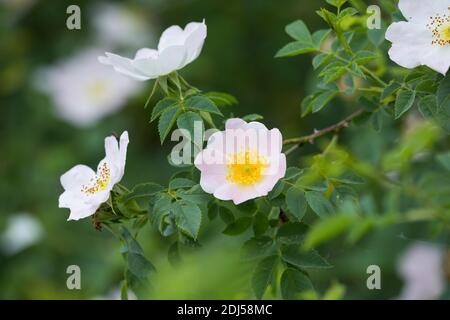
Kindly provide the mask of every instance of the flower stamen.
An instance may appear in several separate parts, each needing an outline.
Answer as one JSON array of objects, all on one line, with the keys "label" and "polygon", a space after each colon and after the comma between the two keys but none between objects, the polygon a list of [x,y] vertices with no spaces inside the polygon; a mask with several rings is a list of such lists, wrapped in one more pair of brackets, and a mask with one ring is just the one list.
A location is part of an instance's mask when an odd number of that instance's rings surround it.
[{"label": "flower stamen", "polygon": [[110,182],[111,174],[110,170],[106,163],[103,163],[100,167],[97,174],[91,180],[90,186],[82,185],[81,191],[87,194],[94,194],[101,191],[105,190]]},{"label": "flower stamen", "polygon": [[434,45],[444,46],[450,44],[450,14],[442,14],[444,15],[437,14],[436,16],[430,17],[430,23],[427,24],[427,28],[431,30],[432,34],[432,40],[431,44]]},{"label": "flower stamen", "polygon": [[261,181],[263,177],[264,173],[268,166],[266,158],[253,151],[246,150],[246,151],[241,152],[231,155],[227,157],[227,174],[226,179],[232,183],[241,185],[246,186],[250,186],[255,184]]}]

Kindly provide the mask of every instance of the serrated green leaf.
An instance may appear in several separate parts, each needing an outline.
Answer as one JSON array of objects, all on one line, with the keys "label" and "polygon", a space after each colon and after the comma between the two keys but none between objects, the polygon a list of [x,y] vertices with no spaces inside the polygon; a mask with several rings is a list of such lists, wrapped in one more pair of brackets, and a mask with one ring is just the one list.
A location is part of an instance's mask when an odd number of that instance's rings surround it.
[{"label": "serrated green leaf", "polygon": [[400,89],[401,85],[398,83],[394,81],[391,81],[384,89],[382,94],[380,100],[384,100],[395,93]]},{"label": "serrated green leaf", "polygon": [[306,212],[307,206],[307,204],[304,192],[295,187],[292,187],[287,191],[286,196],[286,201],[287,207],[290,213],[294,215],[295,218],[299,221],[301,221]]},{"label": "serrated green leaf", "polygon": [[300,292],[308,290],[315,290],[308,276],[304,273],[299,270],[292,268],[287,268],[283,273],[281,277],[280,284],[280,288],[283,299],[290,300],[297,299]]},{"label": "serrated green leaf", "polygon": [[411,90],[401,89],[395,103],[395,119],[399,118],[413,106],[415,100],[416,92]]},{"label": "serrated green leaf", "polygon": [[268,236],[263,236],[257,237],[252,238],[245,242],[242,248],[242,253],[245,259],[249,260],[260,259],[272,253],[275,247],[274,242],[272,238]]},{"label": "serrated green leaf", "polygon": [[164,187],[158,184],[154,183],[143,183],[137,185],[128,193],[122,196],[120,199],[121,202],[126,203],[132,200],[151,196],[163,190],[165,188]]},{"label": "serrated green leaf", "polygon": [[308,226],[303,223],[296,223],[298,222],[292,223],[290,222],[283,225],[278,229],[276,237],[277,241],[281,244],[298,244],[302,243],[306,234],[308,230]]},{"label": "serrated green leaf", "polygon": [[223,231],[222,233],[231,236],[238,235],[246,231],[250,226],[252,222],[252,218],[248,217],[242,217],[238,219],[229,224]]},{"label": "serrated green leaf", "polygon": [[313,44],[306,44],[302,42],[296,41],[297,42],[293,42],[289,43],[283,47],[276,53],[275,57],[285,57],[294,56],[307,53],[316,51],[316,48],[314,48]]},{"label": "serrated green leaf", "polygon": [[178,190],[177,194],[179,197],[187,201],[189,201],[197,204],[200,205],[206,204],[210,200],[211,196],[203,191],[200,185],[196,185],[191,188],[192,189],[179,191]]},{"label": "serrated green leaf", "polygon": [[167,108],[163,112],[159,120],[158,125],[158,129],[160,137],[161,144],[162,144],[170,132],[175,123],[180,112],[178,105]]},{"label": "serrated green leaf", "polygon": [[[192,141],[194,141],[197,136],[200,136],[200,139],[197,138],[197,140],[203,141],[204,133],[204,124],[202,119],[199,114],[190,111],[180,115],[177,120],[177,125],[179,129],[183,129],[188,131],[190,137],[185,137]],[[202,146],[197,146],[200,147]]]},{"label": "serrated green leaf", "polygon": [[175,217],[176,226],[182,231],[193,239],[197,239],[198,234],[201,224],[202,216],[200,208],[195,204],[191,202],[183,200],[173,202],[172,207],[171,207]]},{"label": "serrated green leaf", "polygon": [[332,204],[323,194],[323,193],[315,191],[307,191],[305,194],[307,202],[311,208],[319,217],[323,218],[328,216],[333,213],[334,213],[334,208]]},{"label": "serrated green leaf", "polygon": [[182,188],[190,188],[196,185],[197,183],[189,179],[183,178],[176,178],[172,180],[171,180],[169,184],[169,188],[170,190],[174,190]]},{"label": "serrated green leaf", "polygon": [[262,299],[263,296],[266,289],[271,282],[278,262],[279,260],[278,256],[269,256],[260,261],[257,265],[252,276],[252,287],[254,292],[257,299]]},{"label": "serrated green leaf", "polygon": [[314,98],[312,102],[311,101],[312,111],[314,113],[318,112],[321,110],[337,95],[338,95],[339,91],[324,91]]},{"label": "serrated green leaf", "polygon": [[204,95],[214,102],[217,106],[221,107],[230,106],[238,104],[238,100],[232,95],[227,93],[217,92],[209,92]]},{"label": "serrated green leaf", "polygon": [[448,73],[440,83],[437,93],[437,101],[439,106],[442,106],[447,98],[449,98],[450,94],[450,73]]},{"label": "serrated green leaf", "polygon": [[295,266],[301,268],[305,269],[312,268],[328,268],[333,267],[329,263],[314,250],[310,250],[306,252],[302,251],[299,245],[284,245],[281,250],[281,256],[282,260]]},{"label": "serrated green leaf", "polygon": [[204,96],[196,95],[198,96],[193,96],[185,100],[185,105],[188,109],[197,111],[206,112],[223,116],[219,109],[217,107],[212,100]]},{"label": "serrated green leaf", "polygon": [[302,20],[298,20],[291,23],[285,27],[285,29],[286,33],[294,39],[305,44],[311,45],[313,43],[310,31],[309,32],[308,28]]},{"label": "serrated green leaf", "polygon": [[172,98],[165,98],[161,100],[154,106],[154,107],[152,111],[151,120],[149,121],[153,121],[155,120],[168,108],[177,106],[179,103],[180,102],[176,99]]}]

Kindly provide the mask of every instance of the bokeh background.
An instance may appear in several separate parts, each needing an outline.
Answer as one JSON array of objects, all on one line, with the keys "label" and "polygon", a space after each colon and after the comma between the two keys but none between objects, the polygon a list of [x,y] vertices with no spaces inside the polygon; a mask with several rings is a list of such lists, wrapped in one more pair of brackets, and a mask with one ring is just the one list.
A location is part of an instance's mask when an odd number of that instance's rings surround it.
[{"label": "bokeh background", "polygon": [[[356,108],[352,101],[338,100],[323,112],[301,119],[300,102],[314,84],[310,55],[287,59],[274,59],[275,52],[289,40],[284,31],[284,25],[302,18],[313,31],[325,27],[315,12],[325,1],[287,0],[230,0],[226,1],[192,0],[82,1],[0,0],[0,299],[86,299],[117,298],[123,270],[118,241],[105,231],[96,232],[89,219],[67,222],[68,210],[58,208],[58,196],[62,191],[59,176],[75,164],[82,163],[95,167],[104,154],[103,139],[107,135],[128,130],[130,135],[126,173],[123,182],[127,186],[146,181],[165,183],[174,171],[167,163],[166,157],[172,145],[168,143],[161,149],[156,126],[149,123],[150,110],[142,108],[151,89],[151,82],[129,84],[118,81],[119,97],[111,104],[101,102],[107,88],[93,86],[87,99],[80,93],[85,83],[103,68],[96,60],[96,52],[109,51],[132,55],[139,47],[156,47],[160,33],[168,26],[206,19],[208,35],[201,57],[180,72],[190,83],[203,90],[229,92],[238,98],[239,105],[227,111],[237,116],[253,113],[263,114],[267,127],[279,127],[285,137],[300,136],[335,122]],[[425,269],[432,273],[442,254],[439,245],[420,241],[426,226],[413,224],[406,226],[394,226],[374,231],[356,245],[328,244],[333,269],[313,272],[310,277],[321,294],[331,287],[344,299],[398,298],[404,294],[406,284],[401,274],[402,264],[408,263]],[[169,264],[167,257],[169,242],[149,225],[138,236],[146,254],[159,271],[152,277],[153,289],[148,298],[226,299],[253,298],[250,286],[251,269],[239,259],[239,249],[250,234],[232,238],[222,234],[224,223],[216,219],[201,237],[202,247],[183,249],[183,263],[175,267]],[[388,123],[380,134],[366,125],[346,131],[340,141],[357,156],[373,163],[380,161],[380,154],[394,144],[394,139],[404,128]],[[81,266],[82,290],[67,290],[66,267],[73,264]],[[368,290],[366,267],[372,264],[380,265],[382,273],[382,290]],[[81,30],[66,29],[67,7],[76,3],[81,9]],[[91,117],[67,112],[70,103],[90,105],[99,110]],[[317,152],[317,146],[307,146],[290,159],[292,164],[301,164],[303,156]],[[443,288],[437,297],[445,295]]]}]

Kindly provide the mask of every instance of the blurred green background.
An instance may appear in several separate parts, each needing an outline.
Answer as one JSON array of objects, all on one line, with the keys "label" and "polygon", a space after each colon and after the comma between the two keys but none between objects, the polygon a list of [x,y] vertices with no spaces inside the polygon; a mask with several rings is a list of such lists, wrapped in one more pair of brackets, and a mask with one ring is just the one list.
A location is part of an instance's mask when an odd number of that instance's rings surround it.
[{"label": "blurred green background", "polygon": [[[353,101],[338,100],[323,112],[300,119],[300,101],[314,84],[310,57],[305,56],[288,59],[274,59],[275,52],[289,40],[283,30],[287,23],[302,18],[312,31],[325,27],[315,12],[325,1],[287,0],[234,0],[222,1],[200,0],[180,0],[102,1],[103,5],[112,6],[126,12],[140,25],[135,33],[126,34],[125,40],[142,39],[112,45],[98,33],[96,22],[100,1],[76,1],[2,0],[0,6],[0,231],[3,244],[0,251],[0,299],[67,299],[118,298],[117,289],[122,278],[123,267],[118,242],[107,231],[99,232],[94,229],[89,219],[67,222],[68,210],[58,208],[58,197],[62,190],[59,181],[60,175],[79,162],[94,167],[104,155],[103,140],[107,135],[128,130],[130,135],[126,173],[122,183],[128,187],[147,180],[164,184],[174,171],[165,159],[172,145],[168,143],[161,149],[155,124],[148,124],[149,114],[143,107],[153,82],[146,82],[128,98],[122,109],[107,116],[90,126],[79,127],[58,117],[54,100],[39,87],[46,86],[39,71],[65,61],[90,48],[130,54],[140,47],[155,47],[160,34],[167,26],[206,19],[208,34],[201,57],[180,72],[184,78],[201,90],[229,92],[238,98],[239,105],[228,111],[237,116],[253,113],[262,114],[267,127],[279,127],[286,138],[310,133],[315,128],[320,128],[338,121],[355,108]],[[153,289],[148,298],[226,299],[253,298],[250,286],[251,267],[239,260],[239,248],[249,236],[231,237],[221,234],[224,224],[216,219],[200,237],[201,248],[183,248],[183,263],[174,268],[167,261],[168,241],[148,225],[138,237],[147,255],[159,271],[152,277]],[[313,282],[320,293],[339,283],[345,287],[343,298],[371,299],[399,297],[403,285],[397,266],[401,254],[414,238],[419,239],[428,226],[412,225],[385,228],[372,233],[357,245],[344,247],[341,243],[327,245],[328,260],[336,267],[312,273]],[[402,128],[388,123],[380,134],[365,125],[346,131],[340,141],[359,158],[374,163],[380,160],[380,154],[393,145]],[[380,265],[382,272],[382,290],[368,290],[366,286],[366,267],[372,264]],[[73,264],[80,265],[82,276],[82,290],[68,290],[66,286],[66,267]],[[67,30],[66,25],[66,7],[75,3],[81,8],[82,30]],[[7,233],[15,218],[24,214],[34,227],[17,227],[19,231]],[[292,164],[301,164],[303,156],[317,152],[316,146],[307,146],[290,159]],[[13,250],[7,248],[20,240],[26,244]],[[14,237],[19,234],[31,238],[29,242]]]}]

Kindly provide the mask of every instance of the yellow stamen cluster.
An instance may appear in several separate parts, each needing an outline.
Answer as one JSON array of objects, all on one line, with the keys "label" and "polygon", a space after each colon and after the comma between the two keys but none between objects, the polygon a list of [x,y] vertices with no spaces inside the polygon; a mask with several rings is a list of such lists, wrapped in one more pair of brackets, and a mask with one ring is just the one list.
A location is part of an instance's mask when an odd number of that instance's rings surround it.
[{"label": "yellow stamen cluster", "polygon": [[227,175],[226,179],[232,183],[241,185],[246,186],[250,186],[255,184],[261,181],[264,173],[268,166],[268,163],[265,157],[261,156],[257,153],[249,150],[233,154],[227,157]]},{"label": "yellow stamen cluster", "polygon": [[[432,45],[436,45],[443,46],[450,44],[450,14],[446,14],[440,15],[439,14],[433,17],[430,17],[430,23],[427,24],[427,28],[431,30],[433,38]],[[450,6],[449,9],[450,11]]]},{"label": "yellow stamen cluster", "polygon": [[106,189],[110,181],[111,176],[110,171],[106,163],[103,163],[101,167],[99,169],[96,175],[91,180],[89,185],[88,186],[84,185],[82,186],[81,191],[87,194],[94,194],[100,191],[102,191]]}]

